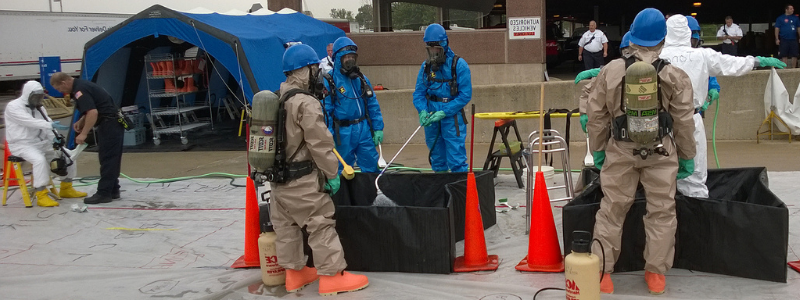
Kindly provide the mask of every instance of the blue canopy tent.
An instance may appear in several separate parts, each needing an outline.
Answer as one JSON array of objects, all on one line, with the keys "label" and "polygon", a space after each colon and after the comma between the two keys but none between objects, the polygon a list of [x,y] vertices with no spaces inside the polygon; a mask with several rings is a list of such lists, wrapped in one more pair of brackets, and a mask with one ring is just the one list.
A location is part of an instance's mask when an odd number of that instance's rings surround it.
[{"label": "blue canopy tent", "polygon": [[[105,88],[112,96],[120,107],[134,105],[144,112],[149,111],[146,72],[144,57],[149,54],[181,53],[195,46],[207,55],[211,63],[207,85],[209,94],[196,97],[204,97],[212,107],[221,105],[220,97],[230,96],[236,98],[243,105],[251,103],[253,95],[262,90],[277,91],[281,82],[285,80],[281,63],[286,43],[299,42],[309,45],[322,57],[326,57],[326,46],[346,34],[334,26],[297,12],[286,9],[276,13],[264,9],[250,14],[242,13],[221,14],[208,11],[178,12],[159,5],[154,5],[100,34],[85,45],[81,78],[95,82]],[[70,132],[70,147],[74,147],[74,132]],[[192,97],[192,102],[201,100]]]},{"label": "blue canopy tent", "polygon": [[[101,68],[114,53],[134,42],[149,37],[169,36],[180,39],[198,47],[214,58],[217,63],[225,67],[241,86],[244,95],[250,103],[254,94],[263,89],[277,90],[280,84],[285,78],[281,69],[281,62],[285,44],[289,42],[301,42],[314,48],[321,57],[325,57],[327,44],[344,35],[343,31],[334,26],[297,12],[289,13],[230,15],[215,13],[200,14],[179,12],[158,5],[154,5],[92,39],[85,45],[84,56],[84,65],[81,75],[82,79],[93,80]],[[140,59],[132,56],[128,59]]]}]

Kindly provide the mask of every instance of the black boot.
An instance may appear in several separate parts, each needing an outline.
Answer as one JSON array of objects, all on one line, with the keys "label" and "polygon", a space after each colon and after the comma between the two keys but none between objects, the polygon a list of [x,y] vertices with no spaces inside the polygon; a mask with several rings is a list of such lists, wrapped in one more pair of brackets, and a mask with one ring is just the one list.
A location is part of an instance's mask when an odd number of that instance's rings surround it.
[{"label": "black boot", "polygon": [[112,192],[112,194],[111,199],[114,200],[119,200],[121,198],[120,191],[118,190],[114,192]]},{"label": "black boot", "polygon": [[87,204],[93,204],[108,203],[112,201],[112,198],[109,196],[103,195],[99,193],[97,193],[90,197],[84,198],[84,203]]}]

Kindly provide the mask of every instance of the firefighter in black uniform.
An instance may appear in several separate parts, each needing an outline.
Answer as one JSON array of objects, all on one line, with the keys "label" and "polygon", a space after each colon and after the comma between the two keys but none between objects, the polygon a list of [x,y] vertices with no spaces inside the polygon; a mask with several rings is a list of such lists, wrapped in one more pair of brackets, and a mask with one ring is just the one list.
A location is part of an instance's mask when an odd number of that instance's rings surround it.
[{"label": "firefighter in black uniform", "polygon": [[117,121],[117,108],[108,92],[98,85],[90,81],[75,79],[63,72],[57,72],[51,78],[51,85],[61,93],[70,95],[75,101],[75,106],[80,112],[81,116],[79,120],[72,125],[77,135],[75,139],[77,144],[84,144],[90,129],[96,128],[96,134],[100,167],[100,178],[97,191],[94,195],[84,199],[84,204],[92,204],[107,203],[120,198],[120,192],[119,179],[123,146],[124,126]]}]

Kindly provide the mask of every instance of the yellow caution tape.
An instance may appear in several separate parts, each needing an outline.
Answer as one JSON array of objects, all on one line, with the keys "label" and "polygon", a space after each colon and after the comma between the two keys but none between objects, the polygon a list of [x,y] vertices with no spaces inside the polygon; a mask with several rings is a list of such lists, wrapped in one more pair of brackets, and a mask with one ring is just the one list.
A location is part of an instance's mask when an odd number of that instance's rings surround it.
[{"label": "yellow caution tape", "polygon": [[[539,118],[539,111],[529,111],[527,112],[498,112],[476,113],[475,116],[476,118],[483,119],[518,119],[535,118]],[[566,118],[568,113],[551,113],[550,116],[552,118]],[[575,117],[579,117],[579,113],[573,113],[572,116]]]}]

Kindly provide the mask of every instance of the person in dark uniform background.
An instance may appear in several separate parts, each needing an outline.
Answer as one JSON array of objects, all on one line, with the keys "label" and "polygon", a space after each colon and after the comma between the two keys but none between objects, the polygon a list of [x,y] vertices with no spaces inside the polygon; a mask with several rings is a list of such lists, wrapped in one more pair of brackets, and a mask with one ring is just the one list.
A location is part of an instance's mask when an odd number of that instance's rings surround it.
[{"label": "person in dark uniform background", "polygon": [[89,130],[96,128],[96,137],[98,145],[98,152],[100,167],[100,178],[96,194],[83,200],[85,204],[92,204],[107,203],[120,198],[120,190],[119,181],[124,133],[124,127],[117,120],[117,108],[111,96],[100,86],[92,82],[80,79],[75,79],[63,72],[57,72],[51,78],[51,85],[61,93],[70,95],[75,101],[75,107],[81,114],[80,119],[74,123],[73,128],[77,134],[75,140],[77,144],[85,143]]}]

